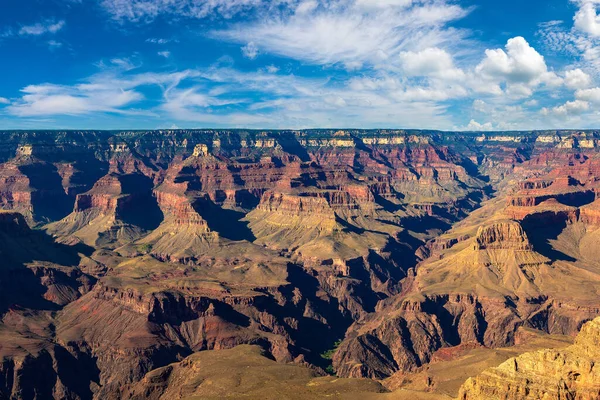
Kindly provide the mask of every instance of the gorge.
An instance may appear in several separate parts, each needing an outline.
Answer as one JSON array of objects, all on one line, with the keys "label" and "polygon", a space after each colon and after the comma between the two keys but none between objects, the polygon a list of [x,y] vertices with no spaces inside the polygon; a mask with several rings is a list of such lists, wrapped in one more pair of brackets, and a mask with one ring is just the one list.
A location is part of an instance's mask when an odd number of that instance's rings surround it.
[{"label": "gorge", "polygon": [[0,399],[120,399],[243,398],[504,399],[600,399],[600,373],[594,362],[600,349],[600,221],[600,131],[456,132],[398,130],[308,130],[304,131],[166,130],[152,131],[4,131],[0,138]]}]

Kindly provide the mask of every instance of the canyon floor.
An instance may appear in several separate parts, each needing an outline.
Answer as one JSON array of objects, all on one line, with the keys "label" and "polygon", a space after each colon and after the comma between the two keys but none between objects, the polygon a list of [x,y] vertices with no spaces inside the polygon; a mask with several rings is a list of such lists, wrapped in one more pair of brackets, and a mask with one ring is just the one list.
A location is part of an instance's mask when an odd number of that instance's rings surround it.
[{"label": "canyon floor", "polygon": [[372,130],[244,131],[174,130],[166,131],[36,131],[1,132],[0,147],[0,399],[315,399],[600,399],[600,229],[600,131],[560,131],[478,133]]}]

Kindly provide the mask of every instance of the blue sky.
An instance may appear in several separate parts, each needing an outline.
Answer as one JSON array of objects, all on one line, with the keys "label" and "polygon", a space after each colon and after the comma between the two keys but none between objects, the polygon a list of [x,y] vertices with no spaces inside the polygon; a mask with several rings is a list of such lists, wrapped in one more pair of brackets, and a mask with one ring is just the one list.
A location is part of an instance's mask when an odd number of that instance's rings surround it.
[{"label": "blue sky", "polygon": [[0,129],[43,129],[271,128],[290,129],[319,127],[412,128],[454,130],[498,130],[576,128],[600,128],[600,0],[227,0],[3,0],[0,25]]}]

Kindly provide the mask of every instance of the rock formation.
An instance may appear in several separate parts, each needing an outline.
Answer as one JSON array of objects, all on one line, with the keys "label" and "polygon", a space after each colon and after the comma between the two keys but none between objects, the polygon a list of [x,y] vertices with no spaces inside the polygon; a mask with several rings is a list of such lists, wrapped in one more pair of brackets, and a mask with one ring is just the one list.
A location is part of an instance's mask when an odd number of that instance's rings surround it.
[{"label": "rock formation", "polygon": [[[0,270],[0,398],[30,399],[51,398],[82,399],[161,398],[228,394],[222,380],[209,369],[230,368],[243,381],[230,389],[264,395],[263,387],[245,383],[274,379],[273,388],[298,391],[298,396],[348,396],[354,390],[376,397],[382,386],[365,378],[394,380],[398,398],[435,398],[435,382],[421,386],[418,393],[403,383],[407,377],[425,376],[430,364],[456,361],[467,350],[522,352],[535,335],[574,336],[584,322],[600,315],[599,212],[600,158],[595,151],[600,135],[595,132],[448,133],[395,130],[222,131],[204,130],[167,130],[146,132],[4,132],[0,137]],[[273,373],[246,374],[249,364]],[[325,376],[327,370],[342,377],[338,380]]]},{"label": "rock formation", "polygon": [[600,317],[584,324],[573,345],[562,350],[542,350],[531,353],[526,353],[515,358],[511,358],[499,366],[485,371],[476,377],[468,379],[460,390],[459,398],[463,400],[477,400],[482,399],[497,400],[510,398],[516,400],[539,399],[577,399],[588,400],[600,398],[600,370],[596,362],[600,357]]}]

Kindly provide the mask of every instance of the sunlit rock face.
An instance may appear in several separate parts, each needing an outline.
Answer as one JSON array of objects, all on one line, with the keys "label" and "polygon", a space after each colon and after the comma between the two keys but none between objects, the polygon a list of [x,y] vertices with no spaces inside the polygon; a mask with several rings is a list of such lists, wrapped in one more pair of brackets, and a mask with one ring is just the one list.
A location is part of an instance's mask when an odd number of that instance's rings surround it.
[{"label": "sunlit rock face", "polygon": [[584,324],[573,345],[562,350],[542,350],[537,352],[527,353],[515,358],[510,359],[499,366],[485,371],[476,377],[468,379],[460,390],[459,398],[464,400],[475,399],[504,399],[508,398],[520,400],[537,399],[596,399],[600,397],[600,370],[596,362],[600,356],[600,317]]}]

